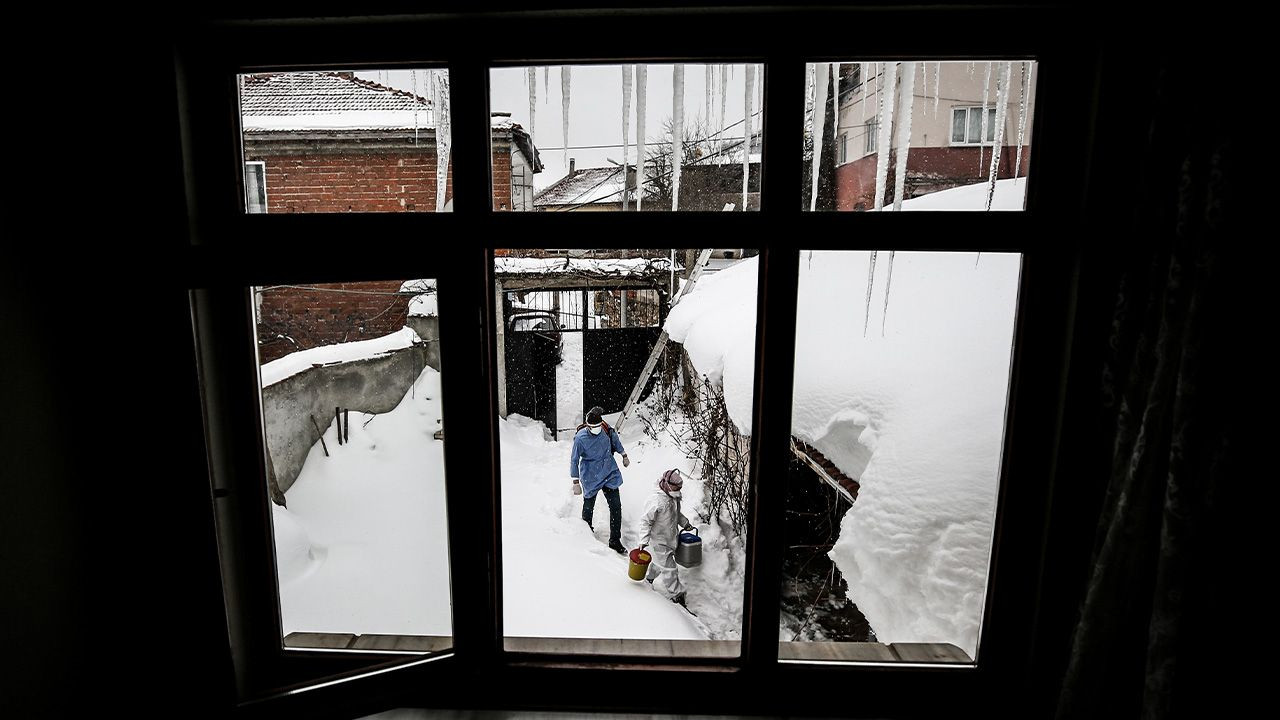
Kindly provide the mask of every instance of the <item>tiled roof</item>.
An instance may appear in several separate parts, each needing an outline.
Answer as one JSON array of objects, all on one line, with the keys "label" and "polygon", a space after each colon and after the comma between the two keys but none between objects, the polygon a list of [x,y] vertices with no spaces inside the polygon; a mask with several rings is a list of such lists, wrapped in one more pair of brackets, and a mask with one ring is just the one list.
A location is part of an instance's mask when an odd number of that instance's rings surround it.
[{"label": "tiled roof", "polygon": [[578,169],[544,189],[534,197],[535,206],[577,205],[595,203],[622,203],[622,167],[613,167],[585,168]]},{"label": "tiled roof", "polygon": [[352,110],[430,110],[430,103],[426,98],[355,77],[351,73],[328,72],[289,72],[251,75],[244,77],[241,111],[245,115],[303,115],[321,112],[338,112]]},{"label": "tiled roof", "polygon": [[355,77],[350,73],[328,72],[290,72],[250,75],[244,78],[241,96],[241,110],[245,129],[249,131],[332,129],[427,128],[432,126],[431,104],[426,98]]}]

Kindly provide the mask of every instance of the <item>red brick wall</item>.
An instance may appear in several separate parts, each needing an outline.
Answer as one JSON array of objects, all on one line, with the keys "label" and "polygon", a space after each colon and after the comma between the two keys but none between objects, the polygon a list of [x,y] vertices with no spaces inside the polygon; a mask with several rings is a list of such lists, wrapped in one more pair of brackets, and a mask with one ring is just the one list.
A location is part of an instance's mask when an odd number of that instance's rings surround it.
[{"label": "red brick wall", "polygon": [[[268,213],[361,212],[430,212],[435,210],[436,194],[436,156],[434,151],[400,154],[319,154],[300,156],[268,156],[249,158],[265,162]],[[452,175],[450,171],[446,186],[446,198],[452,198]]]},{"label": "red brick wall", "polygon": [[[978,147],[933,147],[929,148],[912,148],[908,156],[906,197],[981,182],[987,179],[990,165],[991,148],[983,148],[984,162],[979,167]],[[874,207],[876,156],[872,154],[853,162],[837,167],[838,208],[842,210],[869,209]],[[998,179],[1012,178],[1017,160],[1017,146],[1006,146],[1002,148],[998,171]],[[1027,175],[1030,159],[1029,146],[1023,146],[1020,177]],[[896,153],[891,152],[887,182],[892,184]]]},{"label": "red brick wall", "polygon": [[[375,338],[397,331],[404,326],[410,297],[393,295],[401,288],[402,280],[385,281],[340,283],[310,286],[306,289],[295,287],[278,287],[264,290],[261,295],[258,330],[260,361],[266,363],[297,350],[332,344]],[[360,292],[335,292],[335,290],[354,291]],[[289,336],[292,341],[277,336]]]},{"label": "red brick wall", "polygon": [[509,153],[496,150],[492,153],[493,183],[492,191],[493,197],[493,209],[498,210],[511,210],[511,157]]},{"label": "red brick wall", "polygon": [[[436,199],[436,155],[434,149],[428,151],[330,154],[318,152],[300,155],[249,154],[246,160],[265,162],[268,213],[367,212],[434,212]],[[510,187],[511,158],[507,146],[499,145],[492,152],[494,175],[493,199],[495,208],[509,208],[511,200]],[[446,201],[453,198],[451,161],[446,186]]]}]

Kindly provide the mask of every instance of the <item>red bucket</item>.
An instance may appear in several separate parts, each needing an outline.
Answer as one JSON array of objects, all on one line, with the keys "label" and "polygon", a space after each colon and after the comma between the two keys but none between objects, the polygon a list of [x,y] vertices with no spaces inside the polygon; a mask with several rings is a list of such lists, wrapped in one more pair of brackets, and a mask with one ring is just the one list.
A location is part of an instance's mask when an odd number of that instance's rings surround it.
[{"label": "red bucket", "polygon": [[629,558],[628,576],[633,580],[639,581],[644,579],[647,573],[647,569],[652,559],[651,554],[641,548],[637,548],[630,551]]}]

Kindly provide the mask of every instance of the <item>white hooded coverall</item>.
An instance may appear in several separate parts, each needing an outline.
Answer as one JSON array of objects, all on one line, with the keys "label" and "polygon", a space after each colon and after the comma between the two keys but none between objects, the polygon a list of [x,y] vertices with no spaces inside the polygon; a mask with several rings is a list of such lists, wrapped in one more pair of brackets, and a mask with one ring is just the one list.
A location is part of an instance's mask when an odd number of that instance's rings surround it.
[{"label": "white hooded coverall", "polygon": [[689,521],[680,511],[681,500],[678,492],[669,495],[660,487],[656,487],[646,502],[639,524],[641,544],[647,547],[653,558],[648,568],[646,579],[652,580],[654,589],[667,598],[671,599],[684,592],[685,588],[678,575],[675,557],[679,529],[689,525]]}]

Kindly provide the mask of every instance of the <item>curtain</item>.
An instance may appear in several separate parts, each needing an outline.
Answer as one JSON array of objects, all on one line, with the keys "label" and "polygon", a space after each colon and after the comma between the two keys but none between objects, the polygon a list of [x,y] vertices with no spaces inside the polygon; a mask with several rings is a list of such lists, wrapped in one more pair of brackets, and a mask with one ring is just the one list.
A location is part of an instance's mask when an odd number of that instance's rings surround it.
[{"label": "curtain", "polygon": [[1114,303],[1109,343],[1100,372],[1101,430],[1111,441],[1110,467],[1094,541],[1093,561],[1056,707],[1058,720],[1082,718],[1153,718],[1190,717],[1217,693],[1213,672],[1232,661],[1214,644],[1217,628],[1233,624],[1222,613],[1226,557],[1235,552],[1222,498],[1234,478],[1227,470],[1236,415],[1227,406],[1242,373],[1233,347],[1242,337],[1231,321],[1245,310],[1228,297],[1241,282],[1228,265],[1230,121],[1193,121],[1176,109],[1180,88],[1205,87],[1171,73],[1161,79],[1150,126],[1140,188],[1133,192],[1127,250],[1115,250]]}]

